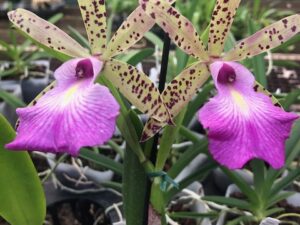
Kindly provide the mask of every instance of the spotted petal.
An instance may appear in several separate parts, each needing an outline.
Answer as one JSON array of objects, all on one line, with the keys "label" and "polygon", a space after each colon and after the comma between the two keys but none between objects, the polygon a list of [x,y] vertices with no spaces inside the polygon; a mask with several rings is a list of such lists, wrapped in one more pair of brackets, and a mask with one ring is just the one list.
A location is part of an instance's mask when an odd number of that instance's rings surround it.
[{"label": "spotted petal", "polygon": [[[199,88],[206,82],[209,77],[209,72],[207,67],[205,64],[197,62],[186,69],[181,73],[172,81],[168,84],[162,94],[162,96],[164,103],[168,109],[170,113],[172,118],[176,117],[179,113],[188,103],[196,93]],[[153,136],[163,128],[167,124],[156,120],[154,118],[150,118],[146,125],[145,125],[141,141],[145,141]]]},{"label": "spotted petal", "polygon": [[137,7],[122,24],[118,30],[115,33],[108,44],[107,50],[106,50],[104,54],[104,58],[109,58],[119,54],[123,52],[134,45],[137,42],[143,38],[144,33],[145,33],[151,29],[155,23],[151,18],[144,14],[144,11],[140,8],[142,7]]},{"label": "spotted petal", "polygon": [[174,42],[178,46],[186,53],[193,56],[198,59],[202,61],[208,61],[208,55],[203,43],[200,38],[196,30],[190,21],[179,13],[177,10],[164,0],[140,0],[140,4],[147,14],[152,17],[161,28],[167,33]]},{"label": "spotted petal", "polygon": [[243,66],[237,63],[231,62],[216,62],[209,66],[218,92],[219,93],[201,108],[198,115],[201,122],[208,131],[209,145],[209,149],[215,159],[221,164],[231,169],[237,169],[242,167],[250,160],[254,158],[262,159],[269,163],[275,169],[281,168],[284,164],[284,145],[285,141],[289,136],[292,124],[298,117],[295,113],[286,113],[281,107],[274,106],[270,98],[264,94],[255,91],[253,88],[255,81],[254,76]]},{"label": "spotted petal", "polygon": [[211,57],[219,57],[222,52],[223,52],[225,43],[233,21],[236,11],[240,3],[240,0],[226,0],[228,1],[221,0],[217,0],[212,16],[210,27],[209,37],[208,44],[208,50]]},{"label": "spotted petal", "polygon": [[[142,39],[143,35],[152,28],[155,22],[152,18],[146,15],[140,6],[136,8],[122,24],[118,30],[117,30],[108,44],[107,50],[105,51],[104,56],[105,59],[112,57],[121,53],[131,47],[137,42]],[[165,0],[171,4],[176,0]]]},{"label": "spotted petal", "polygon": [[107,79],[111,81],[114,86],[118,88],[123,95],[136,107],[142,112],[145,113],[159,121],[171,123],[171,118],[167,109],[163,103],[158,90],[153,83],[145,74],[134,67],[130,65],[114,59],[109,59],[105,64],[103,72]]},{"label": "spotted petal", "polygon": [[261,30],[249,37],[241,41],[230,51],[222,58],[226,61],[241,61],[247,57],[251,57],[260,54],[276,47],[280,45],[291,38],[295,35],[300,31],[300,15],[296,14],[285,18]]},{"label": "spotted petal", "polygon": [[46,21],[29,11],[22,9],[18,9],[8,13],[8,16],[11,22],[19,29],[27,35],[43,45],[49,48],[64,54],[71,57],[88,57],[89,55],[86,49],[84,48],[68,35],[64,32],[54,25]]},{"label": "spotted petal", "polygon": [[78,2],[84,23],[92,52],[94,54],[99,54],[103,53],[105,48],[106,48],[106,42],[107,38],[106,34],[107,32],[106,17],[106,13],[105,0],[78,0]]},{"label": "spotted petal", "polygon": [[17,136],[15,140],[7,145],[7,148],[15,150],[22,150],[22,149],[56,153],[59,152],[66,152],[73,155],[77,155],[81,147],[100,145],[111,138],[115,129],[116,119],[119,112],[119,106],[107,88],[98,84],[94,84],[95,77],[102,70],[102,62],[94,58],[88,58],[84,59],[76,59],[68,61],[55,71],[55,77],[58,85],[38,100],[35,105],[26,108],[18,109],[17,112],[20,118],[20,123],[17,132]]}]

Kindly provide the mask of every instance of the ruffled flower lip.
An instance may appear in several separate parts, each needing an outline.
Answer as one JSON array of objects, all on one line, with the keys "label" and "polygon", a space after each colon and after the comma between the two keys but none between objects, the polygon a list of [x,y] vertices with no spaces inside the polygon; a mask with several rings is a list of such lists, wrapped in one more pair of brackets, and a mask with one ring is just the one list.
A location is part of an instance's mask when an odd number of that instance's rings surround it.
[{"label": "ruffled flower lip", "polygon": [[209,149],[214,159],[223,165],[231,169],[240,169],[250,160],[256,158],[261,159],[269,163],[273,168],[278,169],[284,166],[285,156],[285,140],[289,137],[293,123],[299,118],[298,114],[286,112],[280,107],[274,105],[269,97],[263,93],[258,92],[253,88],[255,81],[254,77],[248,69],[238,63],[232,62],[220,62],[211,63],[210,69],[218,92],[216,96],[214,97],[199,110],[198,116],[199,120],[208,131]]},{"label": "ruffled flower lip", "polygon": [[64,152],[77,156],[81,147],[94,146],[101,145],[112,137],[115,130],[117,117],[119,113],[119,105],[107,88],[93,82],[102,69],[104,63],[93,57],[83,59],[74,59],[66,62],[56,70],[54,75],[58,85],[41,97],[34,106],[18,109],[17,110],[20,120],[19,126],[17,130],[17,135],[14,141],[6,145],[6,148],[13,150],[25,150],[57,153]]}]

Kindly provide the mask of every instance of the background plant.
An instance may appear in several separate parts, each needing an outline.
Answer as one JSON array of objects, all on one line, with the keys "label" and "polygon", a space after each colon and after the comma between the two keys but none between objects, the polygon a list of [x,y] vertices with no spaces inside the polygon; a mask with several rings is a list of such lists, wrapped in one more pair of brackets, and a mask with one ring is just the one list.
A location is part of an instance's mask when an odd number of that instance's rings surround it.
[{"label": "background plant", "polygon": [[[299,169],[296,163],[300,148],[299,143],[299,122],[295,127],[290,139],[287,144],[287,162],[284,169],[277,171],[267,168],[261,161],[255,161],[246,169],[254,175],[254,183],[252,187],[236,172],[222,168],[223,172],[236,184],[244,195],[244,199],[237,199],[233,197],[226,198],[222,196],[201,196],[197,193],[188,193],[192,200],[204,202],[210,209],[205,215],[191,212],[171,212],[168,207],[174,196],[182,191],[190,184],[196,181],[202,181],[206,176],[211,175],[212,170],[218,167],[209,156],[207,146],[207,140],[204,135],[192,131],[189,127],[199,106],[206,102],[213,92],[213,85],[209,80],[176,120],[177,127],[168,127],[163,131],[159,146],[161,153],[154,165],[156,172],[167,171],[168,177],[175,179],[190,163],[197,155],[204,154],[208,156],[207,160],[195,171],[193,171],[178,183],[179,189],[169,184],[166,192],[160,189],[162,183],[166,177],[161,176],[154,179],[154,196],[153,201],[166,212],[167,217],[163,219],[163,223],[167,223],[164,219],[193,218],[197,219],[210,218],[215,221],[224,211],[235,213],[236,218],[228,224],[247,223],[253,221],[257,223],[268,216],[278,217],[283,211],[275,204],[293,193],[289,192],[281,192],[293,183],[294,179],[300,175]],[[140,162],[140,158],[133,152],[131,148],[142,149],[146,158],[150,156],[153,140],[143,144],[139,143],[139,138],[142,132],[143,124],[140,118],[141,113],[132,107],[108,81],[101,80],[109,86],[122,107],[122,115],[118,123],[119,128],[124,136],[120,139],[115,139],[108,143],[117,153],[124,156],[124,164],[117,162],[102,154],[101,148],[89,149],[82,149],[80,157],[105,168],[111,169],[124,178],[123,182],[115,181],[103,185],[122,191],[124,195],[125,211],[128,221],[134,221],[133,225],[143,223],[135,218],[143,218],[145,202],[141,201],[146,195],[140,187],[147,185],[148,176]],[[177,49],[170,54],[169,81],[193,61],[186,54]],[[267,84],[265,75],[266,64],[261,55],[244,62],[252,69],[262,84]],[[154,50],[149,49],[146,55],[146,50],[139,50],[120,56],[120,60],[136,65],[146,57],[153,54]],[[190,18],[196,24],[201,24],[199,18],[202,14],[192,14],[195,5],[201,9],[212,9],[211,3],[200,2],[200,7],[195,2],[189,1]],[[282,97],[281,102],[287,110],[297,99],[299,93],[293,92]],[[261,26],[259,17],[263,14],[258,13],[257,20],[250,26],[244,24],[243,27],[248,27],[244,34],[253,33]],[[148,33],[147,38],[158,46],[162,50],[162,41],[158,41],[158,37]],[[226,44],[228,50],[236,42],[233,34]],[[206,18],[202,19],[204,26],[199,27],[199,31],[204,31],[210,20]],[[89,42],[77,33],[75,36],[84,43]],[[241,22],[246,23],[248,17],[242,17]],[[203,41],[207,36],[207,32],[202,32]],[[184,2],[177,4],[183,10]],[[122,144],[126,141],[128,143],[125,150]]]}]

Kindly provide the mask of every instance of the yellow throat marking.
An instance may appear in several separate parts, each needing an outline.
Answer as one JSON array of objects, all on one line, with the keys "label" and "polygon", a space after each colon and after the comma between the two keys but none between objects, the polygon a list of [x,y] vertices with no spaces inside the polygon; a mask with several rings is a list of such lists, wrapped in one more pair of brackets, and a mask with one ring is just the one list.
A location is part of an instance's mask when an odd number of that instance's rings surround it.
[{"label": "yellow throat marking", "polygon": [[241,111],[241,112],[246,113],[250,112],[249,111],[249,107],[246,101],[242,95],[238,92],[232,89],[230,92],[235,104],[236,104]]},{"label": "yellow throat marking", "polygon": [[79,84],[76,84],[74,85],[67,90],[64,95],[63,102],[64,104],[68,104],[71,100],[75,92],[78,90]]}]

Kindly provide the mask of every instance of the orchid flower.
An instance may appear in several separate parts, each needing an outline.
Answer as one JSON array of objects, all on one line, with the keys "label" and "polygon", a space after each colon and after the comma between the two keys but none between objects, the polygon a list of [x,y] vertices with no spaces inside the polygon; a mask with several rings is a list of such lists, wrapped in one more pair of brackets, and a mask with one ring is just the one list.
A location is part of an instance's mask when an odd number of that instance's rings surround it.
[{"label": "orchid flower", "polygon": [[16,110],[20,118],[20,123],[17,129],[17,138],[6,147],[10,149],[23,149],[50,152],[67,152],[73,155],[77,155],[81,146],[93,146],[101,144],[111,138],[114,130],[116,118],[119,111],[119,106],[107,88],[98,84],[94,84],[99,74],[106,77],[128,100],[142,112],[160,121],[172,123],[167,109],[163,103],[158,90],[145,74],[139,71],[134,67],[125,63],[112,58],[114,56],[124,51],[142,38],[144,33],[154,25],[152,19],[143,19],[141,7],[134,11],[119,29],[107,45],[106,34],[106,12],[104,0],[78,0],[90,44],[92,55],[78,43],[59,28],[24,9],[19,9],[9,12],[8,16],[11,22],[26,35],[38,42],[44,47],[59,54],[65,58],[75,58],[68,61],[55,71],[56,82],[52,84],[26,108]]},{"label": "orchid flower", "polygon": [[[163,0],[140,0],[140,4],[147,14],[153,18],[169,35],[172,40],[185,52],[198,60],[186,69],[167,85],[162,95],[165,103],[174,118],[191,99],[208,78],[211,72],[218,94],[200,109],[198,117],[208,132],[209,148],[214,158],[221,164],[231,169],[242,168],[250,159],[257,158],[265,160],[274,168],[281,168],[284,164],[284,142],[288,138],[293,122],[299,117],[295,114],[285,112],[280,106],[277,100],[256,82],[253,75],[243,66],[235,62],[251,57],[275,48],[295,35],[300,31],[300,15],[293,15],[285,18],[261,30],[249,37],[241,41],[230,51],[222,54],[228,33],[232,24],[234,16],[241,0],[217,0],[213,13],[209,31],[208,52],[205,47],[192,23],[167,2]],[[165,124],[152,118],[146,124],[143,136],[145,140],[160,130]]]}]

